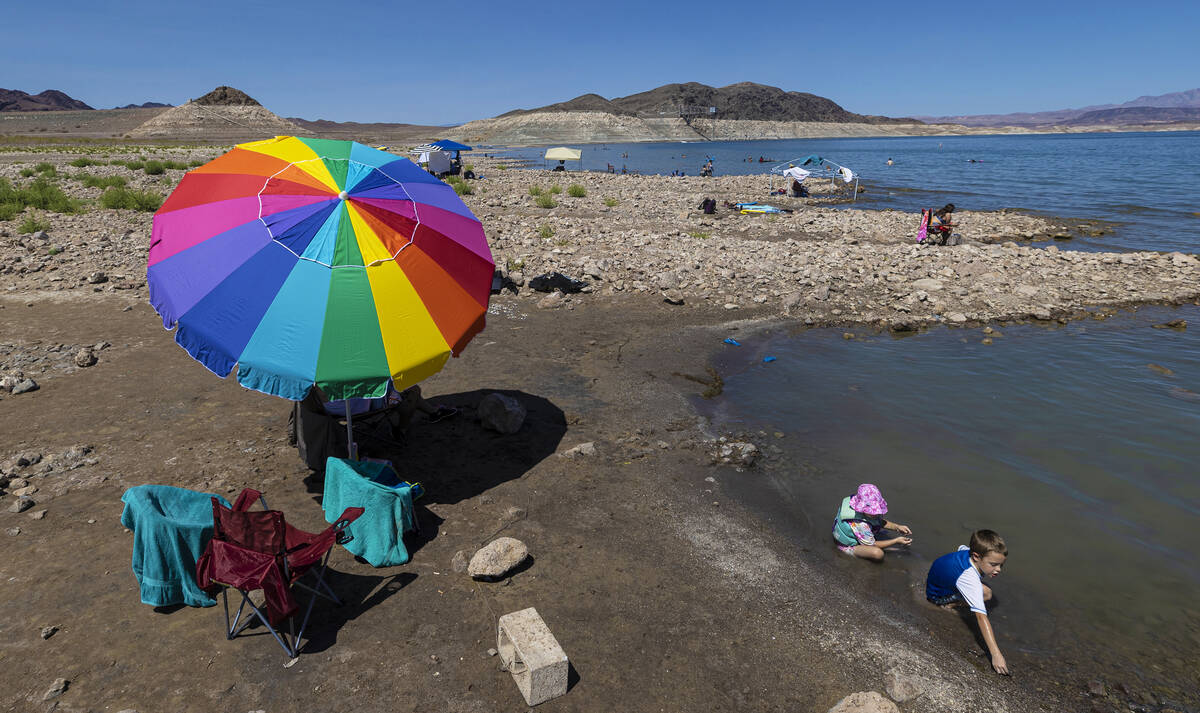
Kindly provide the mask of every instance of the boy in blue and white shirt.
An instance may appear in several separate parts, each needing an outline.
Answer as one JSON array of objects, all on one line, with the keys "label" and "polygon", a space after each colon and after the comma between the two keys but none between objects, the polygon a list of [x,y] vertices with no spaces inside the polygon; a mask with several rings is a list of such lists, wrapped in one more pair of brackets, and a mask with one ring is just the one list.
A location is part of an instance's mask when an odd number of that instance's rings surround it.
[{"label": "boy in blue and white shirt", "polygon": [[930,602],[946,608],[964,603],[974,612],[983,638],[989,650],[993,667],[997,673],[1008,674],[1007,664],[998,646],[990,624],[985,603],[992,598],[992,590],[981,582],[983,577],[992,578],[999,574],[1007,558],[1007,549],[1002,537],[990,530],[978,530],[972,534],[969,547],[960,546],[958,551],[941,556],[933,563],[927,576],[926,595]]}]

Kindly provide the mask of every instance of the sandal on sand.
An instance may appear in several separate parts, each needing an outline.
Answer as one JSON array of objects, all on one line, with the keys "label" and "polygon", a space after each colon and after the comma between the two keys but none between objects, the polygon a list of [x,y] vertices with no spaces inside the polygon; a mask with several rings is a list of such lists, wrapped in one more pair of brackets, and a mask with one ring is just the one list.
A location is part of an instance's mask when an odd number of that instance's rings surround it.
[{"label": "sandal on sand", "polygon": [[432,424],[454,416],[458,414],[459,409],[447,406],[440,406],[436,412],[428,418]]}]

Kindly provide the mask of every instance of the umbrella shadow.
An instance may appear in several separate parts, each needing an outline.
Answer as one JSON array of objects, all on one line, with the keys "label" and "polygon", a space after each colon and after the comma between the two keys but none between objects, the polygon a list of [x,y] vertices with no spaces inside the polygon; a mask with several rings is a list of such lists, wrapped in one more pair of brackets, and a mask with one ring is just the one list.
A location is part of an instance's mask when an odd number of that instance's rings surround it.
[{"label": "umbrella shadow", "polygon": [[473,391],[441,395],[431,400],[438,405],[450,405],[460,410],[457,416],[434,423],[421,416],[415,417],[409,429],[405,445],[390,458],[403,479],[421,481],[426,487],[428,502],[451,504],[477,496],[502,483],[521,477],[543,460],[556,452],[567,430],[565,413],[548,399],[519,391],[498,391],[521,402],[528,412],[520,429],[515,434],[501,434],[482,427],[477,411],[480,401],[494,390]]},{"label": "umbrella shadow", "polygon": [[[520,477],[556,451],[567,430],[566,416],[562,410],[546,398],[514,390],[479,390],[439,395],[430,401],[435,405],[447,405],[459,409],[456,416],[432,423],[423,413],[414,417],[402,441],[375,440],[360,444],[362,454],[390,460],[402,480],[423,483],[426,491],[421,503],[454,504],[481,494],[500,484]],[[527,414],[521,427],[515,434],[501,434],[482,427],[477,410],[480,401],[490,393],[500,393],[515,399],[525,407]],[[308,491],[319,501],[323,492],[323,473],[313,472],[304,480]],[[436,531],[435,517],[427,510],[419,515],[424,539]],[[432,533],[424,532],[428,524],[432,524]]]}]

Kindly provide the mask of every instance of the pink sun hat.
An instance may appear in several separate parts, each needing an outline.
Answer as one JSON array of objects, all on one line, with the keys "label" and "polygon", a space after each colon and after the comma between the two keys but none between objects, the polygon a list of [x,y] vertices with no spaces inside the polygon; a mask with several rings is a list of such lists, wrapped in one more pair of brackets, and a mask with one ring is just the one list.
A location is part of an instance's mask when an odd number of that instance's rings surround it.
[{"label": "pink sun hat", "polygon": [[856,494],[850,498],[849,504],[855,511],[874,516],[882,515],[888,512],[888,506],[879,489],[874,484],[864,483],[859,486]]}]

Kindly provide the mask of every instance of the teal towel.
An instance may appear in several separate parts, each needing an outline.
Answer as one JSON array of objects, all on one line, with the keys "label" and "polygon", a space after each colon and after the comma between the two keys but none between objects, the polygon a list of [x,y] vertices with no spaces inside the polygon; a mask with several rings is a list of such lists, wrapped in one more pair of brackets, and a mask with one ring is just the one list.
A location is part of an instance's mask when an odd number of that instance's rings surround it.
[{"label": "teal towel", "polygon": [[122,525],[132,531],[134,538],[132,568],[139,585],[141,602],[153,606],[167,606],[179,604],[206,607],[215,605],[216,601],[201,590],[196,581],[196,563],[212,536],[213,526],[212,496],[228,507],[230,503],[220,496],[165,485],[142,485],[127,489],[121,498],[125,505],[121,518]]},{"label": "teal towel", "polygon": [[403,534],[416,529],[412,500],[411,487],[403,484],[390,464],[370,461],[351,461],[330,457],[326,463],[323,500],[322,504],[326,521],[333,524],[347,507],[364,507],[365,513],[346,528],[354,538],[344,545],[345,549],[377,567],[392,566],[409,562],[410,556],[403,542]]}]

